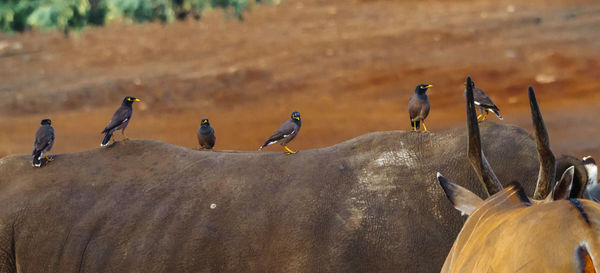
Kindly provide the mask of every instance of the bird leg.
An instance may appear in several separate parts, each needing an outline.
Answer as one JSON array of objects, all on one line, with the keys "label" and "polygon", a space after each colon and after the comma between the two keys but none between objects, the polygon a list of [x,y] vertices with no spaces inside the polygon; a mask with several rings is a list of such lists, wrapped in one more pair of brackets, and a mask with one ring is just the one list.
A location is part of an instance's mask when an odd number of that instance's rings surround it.
[{"label": "bird leg", "polygon": [[481,120],[481,121],[485,121],[487,119],[488,113],[486,110],[483,114],[483,116]]},{"label": "bird leg", "polygon": [[45,154],[42,156],[48,161],[46,162],[50,162],[54,160],[54,159],[49,157]]},{"label": "bird leg", "polygon": [[481,120],[482,115],[483,117],[484,111],[480,109],[476,109],[476,113],[480,113],[477,115],[477,120],[478,122],[483,120]]},{"label": "bird leg", "polygon": [[128,136],[123,132],[125,131],[122,131],[122,136],[123,134],[124,138],[123,140],[129,140]]},{"label": "bird leg", "polygon": [[423,119],[422,124],[424,129],[423,132],[429,132],[425,124],[424,120]]},{"label": "bird leg", "polygon": [[287,154],[293,154],[297,153],[297,152],[290,149],[286,146],[283,146],[284,150],[285,149]]}]

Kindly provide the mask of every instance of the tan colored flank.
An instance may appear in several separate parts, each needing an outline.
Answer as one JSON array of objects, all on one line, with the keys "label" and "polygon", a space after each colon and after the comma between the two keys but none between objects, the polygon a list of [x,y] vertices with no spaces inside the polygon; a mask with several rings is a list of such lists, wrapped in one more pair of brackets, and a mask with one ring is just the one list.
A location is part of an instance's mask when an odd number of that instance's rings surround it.
[{"label": "tan colored flank", "polygon": [[600,256],[599,238],[600,232],[600,204],[586,200],[579,200],[591,224],[586,222],[579,210],[567,200],[535,203],[531,205],[520,200],[514,187],[509,187],[491,197],[471,214],[456,240],[445,262],[441,272],[579,272],[575,252],[580,245],[588,246],[591,261],[584,261],[585,272],[599,272],[598,263]]}]

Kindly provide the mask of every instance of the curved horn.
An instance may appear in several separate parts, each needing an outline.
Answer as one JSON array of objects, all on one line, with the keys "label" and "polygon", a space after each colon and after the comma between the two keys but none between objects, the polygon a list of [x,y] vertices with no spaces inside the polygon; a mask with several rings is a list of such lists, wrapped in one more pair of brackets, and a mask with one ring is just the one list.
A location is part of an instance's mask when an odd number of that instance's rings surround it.
[{"label": "curved horn", "polygon": [[547,196],[549,192],[549,186],[554,178],[556,170],[556,159],[550,147],[548,133],[541,114],[532,86],[529,86],[529,91],[528,89],[532,119],[535,130],[536,143],[538,152],[538,158],[540,162],[540,168],[536,188],[533,197],[535,199],[540,200]]},{"label": "curved horn", "polygon": [[479,128],[475,110],[473,94],[473,83],[469,75],[467,77],[467,90],[466,94],[467,114],[468,140],[468,151],[467,151],[469,159],[481,183],[483,184],[485,192],[490,196],[502,190],[502,186],[486,159],[481,147],[481,140]]}]

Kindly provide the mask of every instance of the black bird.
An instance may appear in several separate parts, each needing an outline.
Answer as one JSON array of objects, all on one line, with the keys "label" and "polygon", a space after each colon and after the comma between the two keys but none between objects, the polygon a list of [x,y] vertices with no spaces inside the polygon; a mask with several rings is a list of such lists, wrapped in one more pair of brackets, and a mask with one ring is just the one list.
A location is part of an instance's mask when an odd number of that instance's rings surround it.
[{"label": "black bird", "polygon": [[215,133],[214,135],[214,130],[210,125],[209,120],[205,118],[201,120],[201,125],[197,132],[198,142],[202,149],[211,149],[214,147],[216,140]]},{"label": "black bird", "polygon": [[432,85],[426,84],[418,84],[415,90],[409,101],[408,107],[411,124],[411,131],[417,131],[420,127],[420,123],[423,123],[424,132],[428,132],[424,120],[428,116],[430,109],[430,103],[426,94],[428,88],[432,87]]},{"label": "black bird", "polygon": [[287,144],[295,138],[299,131],[301,127],[301,123],[300,112],[295,111],[291,114],[291,118],[283,123],[265,142],[259,149],[260,151],[265,147],[279,142],[283,147],[286,151],[287,154],[295,154],[296,152],[288,148]]},{"label": "black bird", "polygon": [[47,162],[54,160],[47,156],[47,154],[52,148],[55,137],[54,129],[51,125],[51,119],[43,119],[41,122],[41,127],[37,131],[35,135],[35,139],[34,144],[32,155],[33,159],[32,165],[36,167],[40,167],[42,158],[46,158]]},{"label": "black bird", "polygon": [[[483,121],[487,119],[488,112],[491,111],[501,120],[504,118],[499,114],[499,109],[493,102],[485,93],[482,89],[476,88],[473,81],[472,82],[474,102],[476,108],[482,113],[477,116],[478,121]],[[465,93],[466,95],[466,88]]]},{"label": "black bird", "polygon": [[124,133],[125,129],[130,121],[132,114],[132,104],[135,102],[140,100],[134,97],[128,96],[124,98],[121,106],[116,110],[111,119],[106,127],[102,132],[105,136],[100,146],[106,146],[109,142],[112,136],[115,131],[120,130],[127,141],[128,137]]}]

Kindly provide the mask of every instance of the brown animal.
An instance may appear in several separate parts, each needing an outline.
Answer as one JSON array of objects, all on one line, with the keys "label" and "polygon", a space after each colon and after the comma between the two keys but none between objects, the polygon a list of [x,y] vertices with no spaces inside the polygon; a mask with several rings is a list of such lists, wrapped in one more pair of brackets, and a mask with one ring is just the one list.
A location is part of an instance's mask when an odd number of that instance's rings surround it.
[{"label": "brown animal", "polygon": [[[469,216],[447,257],[441,272],[600,272],[599,264],[594,262],[600,258],[600,204],[591,201],[575,199],[564,200],[572,194],[571,184],[575,175],[575,166],[571,166],[564,172],[552,191],[548,195],[544,190],[554,178],[554,168],[548,163],[554,159],[550,149],[547,135],[532,87],[529,92],[534,124],[536,129],[541,166],[550,166],[541,169],[536,191],[537,196],[548,197],[543,200],[530,200],[521,186],[517,182],[484,201],[468,190],[449,181],[438,173],[438,179],[447,196],[456,208]],[[478,143],[472,143],[469,154],[476,172],[493,175],[493,171],[486,163]],[[478,131],[473,103],[473,95],[471,89],[467,95],[469,108],[468,113],[472,131]],[[582,188],[574,191],[581,192]]]}]

